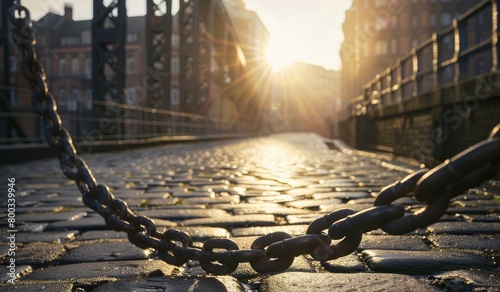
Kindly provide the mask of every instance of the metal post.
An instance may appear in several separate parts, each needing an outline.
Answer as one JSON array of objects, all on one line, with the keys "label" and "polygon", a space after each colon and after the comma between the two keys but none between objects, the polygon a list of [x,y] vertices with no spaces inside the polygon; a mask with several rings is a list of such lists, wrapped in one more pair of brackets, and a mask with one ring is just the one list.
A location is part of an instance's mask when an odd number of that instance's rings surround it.
[{"label": "metal post", "polygon": [[500,0],[493,0],[491,1],[492,9],[492,33],[491,37],[492,41],[492,66],[491,71],[494,72],[499,68],[499,57],[500,49],[498,45],[498,23],[499,19],[498,15],[500,4]]},{"label": "metal post", "polygon": [[[0,44],[3,49],[3,54],[4,70],[3,79],[5,88],[1,90],[3,90],[3,96],[5,100],[1,102],[5,104],[5,112],[9,111],[9,100],[11,95],[10,90],[10,54],[8,38],[8,34],[9,30],[8,28],[9,24],[8,19],[8,15],[10,8],[13,4],[14,0],[2,0],[0,8],[0,15],[2,15],[1,23]],[[12,138],[11,128],[12,126],[9,118],[5,118],[5,128],[3,127],[2,132],[5,130],[6,138]]]},{"label": "metal post", "polygon": [[[123,135],[125,130],[123,122],[110,121],[117,119],[124,119],[124,110],[119,107],[114,107],[112,103],[117,103],[121,104],[125,102],[125,57],[126,23],[127,18],[126,11],[126,0],[113,0],[107,7],[104,0],[93,0],[92,39],[92,87],[93,99],[100,101],[107,101],[107,106],[94,106],[94,116],[101,119],[96,125],[103,133],[108,135],[113,134],[119,138]],[[102,120],[105,117],[111,120]]]},{"label": "metal post", "polygon": [[440,78],[439,70],[441,61],[440,59],[439,48],[438,39],[438,35],[435,31],[432,35],[432,40],[433,60],[432,64],[433,74],[433,90],[437,90],[439,88],[440,82],[439,78]]},{"label": "metal post", "polygon": [[[9,31],[8,17],[2,17],[1,25],[2,25],[1,33],[0,46],[3,46],[4,54],[4,82],[6,88],[4,90],[4,99],[0,99],[0,106],[4,112],[9,113],[11,112],[10,105],[10,99],[11,93],[10,88],[11,84],[10,65],[10,57],[11,55],[9,47],[11,44],[9,40]],[[5,118],[5,124],[6,138],[12,138],[12,130],[14,130],[18,137],[23,138],[27,137],[26,133],[16,118],[11,116]],[[7,16],[10,9],[13,5],[14,1],[10,0],[5,0],[7,1],[2,1],[0,14]]]},{"label": "metal post", "polygon": [[402,67],[401,60],[402,59],[398,58],[396,64],[397,64],[395,69],[396,71],[396,77],[397,75],[396,82],[397,86],[396,93],[396,102],[401,102],[403,98],[402,81]]},{"label": "metal post", "polygon": [[[198,49],[199,32],[198,1],[196,0],[180,0],[179,15],[179,38],[180,42],[179,46],[180,58],[180,110],[186,112],[194,113],[194,105],[196,102],[196,90],[198,87],[198,53],[197,55]],[[183,123],[190,123],[189,118],[183,118]],[[187,126],[183,132],[187,133]],[[192,128],[188,131],[191,132]]]},{"label": "metal post", "polygon": [[455,50],[454,54],[455,70],[455,75],[454,82],[459,82],[462,77],[464,76],[467,71],[467,57],[463,58],[460,57],[460,53],[467,48],[467,32],[466,28],[464,24],[465,22],[460,22],[460,24],[456,18],[454,18],[453,23],[454,32],[455,40]]},{"label": "metal post", "polygon": [[417,96],[418,94],[418,83],[417,76],[419,67],[419,63],[417,51],[414,47],[412,50],[412,78],[411,76],[412,82],[412,97]]},{"label": "metal post", "polygon": [[[148,96],[147,99],[152,104],[146,105],[153,107],[160,106],[156,104],[162,99],[161,107],[165,109],[170,109],[170,83],[171,76],[170,72],[171,60],[172,13],[172,0],[147,0],[147,8],[145,32],[146,38],[146,52],[147,92]],[[159,128],[161,127],[154,124],[152,134],[158,134],[164,132],[164,128]],[[159,117],[157,120],[167,123],[171,119]]]}]

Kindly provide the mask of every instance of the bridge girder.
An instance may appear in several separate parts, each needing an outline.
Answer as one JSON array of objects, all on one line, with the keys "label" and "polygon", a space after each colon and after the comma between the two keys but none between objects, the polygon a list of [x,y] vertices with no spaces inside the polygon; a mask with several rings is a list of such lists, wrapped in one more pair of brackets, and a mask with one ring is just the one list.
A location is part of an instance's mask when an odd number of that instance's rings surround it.
[{"label": "bridge girder", "polygon": [[[103,101],[107,101],[106,106],[94,106],[94,115],[99,118],[106,117],[117,119],[121,118],[123,111],[112,105],[115,103],[121,104],[125,102],[125,52],[127,15],[126,10],[126,0],[114,0],[106,5],[104,0],[93,0],[93,18],[91,23],[92,41],[92,92],[94,100]],[[122,135],[124,132],[124,124],[118,123],[111,127],[106,127],[104,134],[111,134]]]}]

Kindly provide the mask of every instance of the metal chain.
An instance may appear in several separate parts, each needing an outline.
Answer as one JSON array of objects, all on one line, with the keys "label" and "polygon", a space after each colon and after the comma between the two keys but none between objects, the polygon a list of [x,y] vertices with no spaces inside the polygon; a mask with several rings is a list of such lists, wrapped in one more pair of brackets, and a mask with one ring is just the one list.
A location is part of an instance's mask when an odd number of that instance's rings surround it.
[{"label": "metal chain", "polygon": [[[263,273],[284,271],[291,266],[296,256],[308,254],[317,261],[326,261],[349,255],[359,247],[363,233],[380,228],[390,234],[403,234],[429,225],[437,221],[444,213],[452,198],[496,175],[500,169],[500,124],[495,128],[487,140],[477,144],[431,170],[422,169],[393,184],[383,188],[375,200],[374,207],[358,212],[348,209],[337,210],[313,221],[309,226],[305,235],[295,237],[283,232],[276,232],[257,238],[253,243],[250,250],[240,250],[236,243],[229,239],[208,239],[201,248],[193,246],[192,236],[178,230],[168,230],[164,233],[158,232],[154,221],[147,217],[134,214],[123,200],[116,198],[106,185],[98,184],[93,174],[85,162],[77,153],[69,132],[61,126],[61,121],[53,95],[49,93],[43,66],[38,62],[34,46],[36,41],[33,32],[29,12],[24,6],[16,5],[11,10],[9,16],[14,26],[12,39],[19,49],[22,58],[21,71],[32,87],[32,104],[34,111],[42,117],[45,127],[45,135],[48,145],[57,152],[61,170],[68,179],[75,181],[82,195],[84,204],[102,216],[111,229],[126,232],[131,243],[143,249],[151,248],[157,251],[159,258],[172,265],[182,266],[189,260],[199,261],[201,266],[206,272],[218,275],[229,274],[236,270],[239,263],[249,262],[255,271]],[[405,214],[405,206],[392,204],[397,198],[413,195],[416,199],[427,204],[425,208],[414,213]],[[341,241],[332,245],[332,239]],[[225,251],[213,251],[220,248]]]}]

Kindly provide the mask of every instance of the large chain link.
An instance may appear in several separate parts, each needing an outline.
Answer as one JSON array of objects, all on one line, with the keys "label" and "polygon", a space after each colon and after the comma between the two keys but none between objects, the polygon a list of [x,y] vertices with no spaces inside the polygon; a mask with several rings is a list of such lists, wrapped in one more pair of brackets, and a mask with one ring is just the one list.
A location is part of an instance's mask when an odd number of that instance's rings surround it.
[{"label": "large chain link", "polygon": [[[43,67],[38,61],[34,46],[35,42],[29,11],[24,6],[16,5],[11,10],[9,16],[14,26],[12,37],[22,56],[21,69],[24,76],[30,83],[32,88],[32,104],[34,111],[42,117],[45,127],[45,134],[47,142],[57,153],[62,171],[68,179],[75,181],[82,195],[84,204],[102,216],[111,229],[126,232],[131,243],[143,249],[151,248],[157,250],[159,258],[173,265],[182,266],[189,260],[199,261],[202,268],[209,273],[219,275],[232,273],[240,263],[249,262],[255,271],[263,273],[284,271],[291,266],[296,256],[308,254],[317,261],[327,261],[348,255],[355,251],[360,244],[363,233],[380,228],[390,234],[404,234],[436,222],[444,213],[452,198],[496,175],[499,171],[500,159],[500,124],[495,128],[487,140],[477,144],[431,170],[422,169],[383,189],[376,198],[374,207],[358,212],[348,209],[337,210],[313,221],[308,227],[306,235],[295,237],[283,232],[276,232],[257,238],[253,243],[250,250],[240,250],[237,244],[229,239],[208,239],[201,248],[193,246],[192,236],[178,230],[168,230],[164,233],[158,232],[154,221],[148,217],[135,215],[123,200],[116,198],[106,185],[98,184],[93,174],[85,162],[77,153],[70,134],[62,126],[55,99],[49,92]],[[411,195],[428,205],[423,210],[406,214],[404,206],[392,204],[396,199]],[[332,239],[341,241],[332,245]]]}]

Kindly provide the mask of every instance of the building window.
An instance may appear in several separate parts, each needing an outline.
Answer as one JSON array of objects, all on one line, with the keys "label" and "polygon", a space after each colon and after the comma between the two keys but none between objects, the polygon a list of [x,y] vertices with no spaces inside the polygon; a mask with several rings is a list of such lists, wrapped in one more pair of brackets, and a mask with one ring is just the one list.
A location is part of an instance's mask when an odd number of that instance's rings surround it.
[{"label": "building window", "polygon": [[138,37],[137,33],[127,33],[127,42],[136,42],[138,41]]},{"label": "building window", "polygon": [[483,25],[484,23],[484,13],[482,12],[480,13],[479,13],[477,17],[477,21],[478,25]]},{"label": "building window", "polygon": [[443,46],[446,51],[451,51],[453,48],[453,43],[452,39],[450,35],[445,35],[447,36],[444,36],[442,43]]},{"label": "building window", "polygon": [[482,60],[481,60],[477,62],[476,71],[476,75],[480,75],[481,74],[486,73],[485,62]]},{"label": "building window", "polygon": [[171,68],[172,74],[176,74],[175,75],[179,74],[179,66],[180,68],[179,63],[180,62],[178,57],[175,57],[171,59]]},{"label": "building window", "polygon": [[485,40],[485,38],[483,34],[479,32],[476,37],[477,39],[477,41],[475,42],[479,43]]},{"label": "building window", "polygon": [[391,17],[381,16],[377,18],[377,30],[381,30],[389,27],[391,21]]},{"label": "building window", "polygon": [[73,88],[72,90],[70,99],[68,101],[67,105],[67,109],[70,111],[76,111],[78,107],[79,91],[77,88]]},{"label": "building window", "polygon": [[413,48],[417,47],[419,43],[418,40],[419,39],[414,38],[412,41],[412,48]]},{"label": "building window", "polygon": [[429,23],[430,21],[430,26],[432,27],[436,26],[436,18],[435,14],[430,14],[430,18]]},{"label": "building window", "polygon": [[58,71],[60,76],[64,76],[66,73],[66,60],[64,59],[60,59],[59,62]]},{"label": "building window", "polygon": [[66,106],[67,102],[66,89],[64,88],[59,88],[58,93],[58,103],[61,107]]},{"label": "building window", "polygon": [[92,95],[92,90],[90,89],[85,89],[84,104],[85,109],[88,110],[92,110],[92,100],[93,102]]},{"label": "building window", "polygon": [[388,46],[387,41],[381,40],[383,41],[378,41],[376,42],[375,53],[378,56],[386,55],[388,51]]},{"label": "building window", "polygon": [[397,52],[397,40],[395,39],[391,39],[391,54],[396,54]]},{"label": "building window", "polygon": [[135,105],[135,99],[136,95],[135,94],[136,88],[134,87],[128,87],[127,90],[127,104]]},{"label": "building window", "polygon": [[180,104],[179,91],[178,89],[172,89],[171,92],[171,102],[170,100],[171,105],[178,105]]},{"label": "building window", "polygon": [[80,42],[80,38],[76,37],[66,37],[61,39],[61,45],[65,46],[74,45],[78,45]]},{"label": "building window", "polygon": [[177,35],[172,35],[171,42],[172,42],[172,46],[174,47],[178,47],[179,45],[179,36]]},{"label": "building window", "polygon": [[19,96],[17,91],[13,90],[11,90],[10,93],[10,106],[14,107],[18,106],[19,102]]},{"label": "building window", "polygon": [[71,70],[73,75],[78,75],[79,73],[79,60],[77,58],[73,58],[72,61],[71,66]]},{"label": "building window", "polygon": [[370,53],[370,50],[368,42],[366,45],[365,43],[364,50],[364,57],[368,57]]},{"label": "building window", "polygon": [[88,30],[86,30],[81,33],[81,43],[84,44],[91,44],[91,32]]},{"label": "building window", "polygon": [[392,15],[391,18],[391,26],[392,28],[396,28],[397,26],[397,17],[396,15]]},{"label": "building window", "polygon": [[135,61],[134,56],[129,55],[131,56],[127,56],[127,73],[130,74],[134,74],[135,72]]},{"label": "building window", "polygon": [[17,70],[18,65],[17,63],[17,59],[15,55],[11,56],[9,56],[10,66],[10,71],[12,72],[16,72]]},{"label": "building window", "polygon": [[92,67],[91,60],[88,56],[85,60],[85,74],[87,78],[91,78],[92,71]]},{"label": "building window", "polygon": [[450,13],[443,13],[441,16],[441,25],[445,27],[450,26],[452,22],[452,17]]}]

